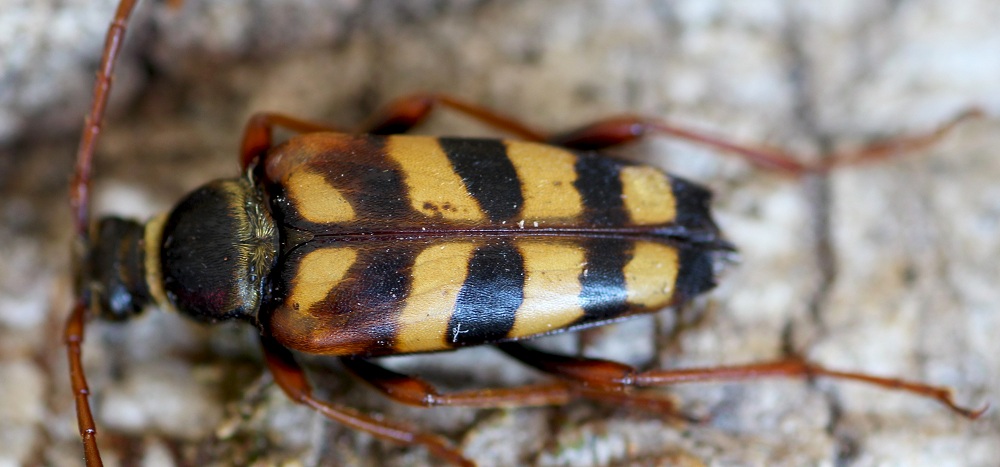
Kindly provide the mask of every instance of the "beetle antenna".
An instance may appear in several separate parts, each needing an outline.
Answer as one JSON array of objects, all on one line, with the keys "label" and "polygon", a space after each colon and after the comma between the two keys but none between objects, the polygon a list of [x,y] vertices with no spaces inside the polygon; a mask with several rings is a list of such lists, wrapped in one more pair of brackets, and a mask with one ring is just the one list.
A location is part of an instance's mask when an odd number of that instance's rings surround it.
[{"label": "beetle antenna", "polygon": [[[114,67],[124,41],[127,23],[137,0],[121,0],[107,32],[102,56],[95,80],[92,105],[85,119],[77,154],[75,170],[70,186],[70,202],[77,241],[75,247],[83,251],[89,248],[90,196],[93,156],[101,128],[111,88]],[[84,319],[91,300],[77,277],[77,300],[66,324],[64,336],[68,354],[71,384],[74,394],[79,429],[84,446],[87,467],[98,467],[103,465],[98,450],[95,425],[88,400],[89,392],[83,368],[81,354],[84,335]],[[78,256],[74,259],[78,261],[83,257]],[[79,275],[79,270],[74,272]]]},{"label": "beetle antenna", "polygon": [[113,79],[113,71],[124,40],[128,20],[137,0],[122,0],[119,4],[106,36],[104,49],[94,84],[93,99],[90,111],[85,118],[83,129],[77,152],[77,159],[73,178],[70,185],[70,200],[77,236],[86,240],[90,219],[89,196],[93,155],[101,129]]}]

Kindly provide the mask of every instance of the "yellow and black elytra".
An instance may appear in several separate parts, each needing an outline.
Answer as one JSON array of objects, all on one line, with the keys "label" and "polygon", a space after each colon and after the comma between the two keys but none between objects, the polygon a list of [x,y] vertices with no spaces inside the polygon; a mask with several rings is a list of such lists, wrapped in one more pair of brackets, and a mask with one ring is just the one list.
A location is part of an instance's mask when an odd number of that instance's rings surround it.
[{"label": "yellow and black elytra", "polygon": [[[632,314],[654,311],[683,302],[713,287],[718,254],[731,251],[709,215],[709,191],[649,166],[635,164],[592,152],[579,152],[531,142],[408,136],[356,136],[334,133],[310,133],[292,138],[269,152],[257,177],[210,182],[187,197],[170,213],[146,224],[144,234],[121,237],[99,231],[108,244],[94,250],[98,257],[105,249],[131,251],[132,262],[122,261],[131,292],[97,293],[95,298],[115,317],[126,314],[116,303],[127,304],[129,312],[141,310],[147,298],[201,320],[244,319],[258,324],[283,346],[308,353],[347,356],[374,356],[433,351],[511,340],[599,324]],[[128,221],[110,220],[100,223],[117,230]]]},{"label": "yellow and black elytra", "polygon": [[[89,195],[92,160],[115,60],[134,1],[123,0],[110,27],[70,192],[77,238],[77,300],[65,332],[80,428],[88,466],[102,465],[80,354],[86,314],[113,320],[129,319],[151,302],[205,322],[241,319],[258,327],[266,363],[276,382],[294,401],[310,406],[328,418],[389,441],[422,446],[455,464],[472,465],[472,461],[446,440],[314,398],[306,375],[289,350],[340,357],[346,368],[392,398],[408,404],[493,407],[564,404],[577,397],[672,412],[666,401],[631,389],[710,379],[751,379],[766,376],[824,376],[859,381],[929,397],[972,419],[984,412],[956,406],[947,389],[907,381],[832,370],[797,358],[731,367],[640,371],[616,362],[550,354],[513,342],[524,338],[592,326],[682,303],[714,287],[717,262],[731,250],[710,216],[708,190],[649,166],[627,162],[593,151],[657,133],[676,136],[740,154],[753,164],[794,174],[829,168],[804,166],[787,154],[746,148],[653,119],[630,116],[603,120],[563,134],[548,135],[481,107],[445,95],[416,95],[399,100],[353,134],[282,115],[260,113],[248,122],[241,149],[242,178],[210,182],[187,196],[170,212],[145,224],[109,217],[91,225]],[[367,357],[438,351],[490,343],[509,355],[554,377],[552,383],[441,394],[425,381],[381,368]],[[517,136],[520,140],[441,138],[397,135],[416,125],[436,107],[446,107]],[[932,134],[894,141],[894,148],[920,146],[936,139],[949,125]],[[885,156],[884,143],[840,158],[848,162]],[[273,127],[284,127],[299,134],[277,145],[272,140]]]},{"label": "yellow and black elytra", "polygon": [[265,165],[263,185],[284,238],[282,261],[273,275],[273,311],[260,319],[284,346],[312,353],[343,355],[381,355],[439,350],[515,339],[605,322],[633,313],[654,311],[712,288],[714,256],[726,247],[708,213],[708,191],[651,167],[631,164],[591,152],[574,152],[545,145],[515,141],[397,136],[385,137],[316,133],[297,137],[273,149]]}]

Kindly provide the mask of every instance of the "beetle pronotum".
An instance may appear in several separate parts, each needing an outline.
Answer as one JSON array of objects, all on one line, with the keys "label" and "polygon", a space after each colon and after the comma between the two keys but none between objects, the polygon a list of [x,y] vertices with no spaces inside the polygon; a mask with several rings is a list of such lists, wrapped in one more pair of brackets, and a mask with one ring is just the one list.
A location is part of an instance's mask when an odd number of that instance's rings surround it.
[{"label": "beetle pronotum", "polygon": [[[633,140],[645,133],[669,134],[737,152],[758,165],[797,174],[829,168],[801,165],[782,153],[747,149],[647,118],[627,117],[605,120],[560,135],[540,132],[478,106],[444,95],[416,95],[399,101],[361,128],[362,133],[398,134],[419,122],[433,106],[450,108],[532,142],[332,135],[326,126],[274,114],[260,114],[249,122],[240,157],[246,178],[208,185],[186,199],[178,209],[145,225],[110,219],[92,227],[89,214],[90,167],[110,86],[110,77],[132,3],[124,0],[113,23],[79,153],[72,198],[78,241],[80,296],[66,330],[88,464],[99,462],[79,356],[85,312],[90,309],[121,320],[153,301],[209,321],[239,317],[259,325],[269,365],[281,387],[293,397],[336,420],[397,442],[420,444],[456,464],[469,461],[439,437],[415,433],[312,398],[301,371],[287,348],[313,353],[360,357],[431,351],[515,339],[559,329],[581,327],[682,302],[712,287],[714,255],[730,250],[707,214],[707,194],[696,186],[644,166],[567,149],[601,148]],[[560,404],[576,397],[656,407],[657,400],[621,391],[626,385],[652,386],[693,379],[748,378],[770,375],[825,375],[913,391],[938,400],[972,419],[982,413],[955,406],[945,389],[833,370],[795,359],[737,367],[640,373],[605,361],[570,359],[506,342],[502,351],[562,379],[524,388],[439,395],[421,381],[391,373],[362,359],[344,358],[344,364],[383,391],[409,403],[482,406]],[[373,321],[351,321],[346,329],[316,316],[323,310],[354,316],[339,294],[385,312]],[[461,261],[432,271],[434,276],[457,270],[461,277],[419,288],[420,267],[443,259],[422,257],[432,246]],[[580,305],[527,304],[539,294],[526,281],[546,282],[541,264],[568,275],[548,280],[551,291]],[[303,134],[278,147],[270,141],[273,126],[283,126]],[[236,248],[228,237],[201,245],[207,236],[226,231],[241,232],[244,247]],[[248,259],[220,275],[204,275],[205,257],[213,273],[236,256]],[[483,319],[482,291],[492,305],[509,309]],[[417,302],[417,289],[439,292],[451,298]],[[894,141],[899,146],[922,146],[934,136]],[[854,153],[861,159],[877,158],[881,148]],[[437,313],[433,319],[395,317],[429,312]],[[354,154],[362,165],[342,161],[343,154]],[[237,218],[226,220],[236,205],[243,209]],[[559,288],[575,280],[573,293]],[[204,219],[224,219],[205,227]],[[335,277],[322,275],[342,267]],[[620,373],[609,380],[602,372]],[[124,275],[109,271],[133,269]]]}]

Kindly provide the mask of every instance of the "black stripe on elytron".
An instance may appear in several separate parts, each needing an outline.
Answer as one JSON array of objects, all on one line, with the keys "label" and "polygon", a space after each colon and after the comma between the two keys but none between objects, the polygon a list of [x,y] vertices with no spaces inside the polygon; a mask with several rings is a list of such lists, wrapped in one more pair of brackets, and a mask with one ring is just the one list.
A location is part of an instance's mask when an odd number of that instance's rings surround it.
[{"label": "black stripe on elytron", "polygon": [[369,248],[362,249],[360,256],[346,276],[354,279],[349,289],[345,291],[351,300],[365,312],[380,310],[389,310],[400,309],[408,294],[411,283],[412,268],[416,255],[411,245],[394,245],[390,244],[383,247]]},{"label": "black stripe on elytron", "polygon": [[[349,177],[357,176],[358,191],[346,194],[353,199],[353,206],[360,212],[371,215],[373,219],[402,217],[411,213],[410,199],[402,168],[389,157],[386,151],[386,138],[369,137],[366,147],[372,150],[372,160],[376,160],[380,163],[370,166],[362,167]],[[352,156],[341,156],[349,160]]]},{"label": "black stripe on elytron", "polygon": [[522,209],[524,202],[520,181],[513,165],[508,157],[505,144],[499,140],[487,139],[439,138],[439,143],[451,163],[452,167],[464,182],[467,192],[476,200],[491,222],[513,221]]},{"label": "black stripe on elytron", "polygon": [[366,355],[379,355],[390,353],[395,345],[399,311],[404,308],[412,283],[412,268],[417,253],[412,245],[382,244],[359,250],[358,258],[342,279],[330,292],[325,299],[315,305],[308,311],[320,316],[328,314],[331,320],[341,323],[337,332],[343,334],[345,339],[354,342],[364,342]]},{"label": "black stripe on elytron", "polygon": [[681,304],[711,289],[716,286],[715,267],[717,252],[712,250],[708,250],[702,247],[679,247],[679,265],[676,284],[673,299],[673,304]]},{"label": "black stripe on elytron", "polygon": [[388,138],[373,136],[359,136],[349,142],[346,148],[338,148],[339,151],[349,151],[349,153],[326,154],[315,157],[312,163],[325,177],[326,181],[344,196],[356,212],[359,218],[369,221],[382,221],[387,222],[413,215],[402,168],[387,153],[386,142]]},{"label": "black stripe on elytron", "polygon": [[577,160],[575,166],[577,178],[574,184],[582,199],[585,209],[585,219],[587,224],[595,226],[620,226],[626,224],[628,217],[622,198],[623,187],[619,175],[623,162],[592,152],[576,152]]},{"label": "black stripe on elytron", "polygon": [[633,241],[622,239],[606,239],[597,238],[584,241],[586,264],[584,271],[579,277],[582,289],[579,298],[584,314],[576,324],[582,324],[616,318],[628,311],[627,295],[624,268],[632,258]]},{"label": "black stripe on elytron", "polygon": [[[670,176],[671,189],[674,195],[676,211],[675,223],[686,228],[692,234],[714,238],[718,238],[719,232],[710,215],[710,208],[712,193],[702,186],[678,177]],[[707,241],[707,237],[695,240]]]},{"label": "black stripe on elytron", "polygon": [[447,340],[449,345],[457,347],[498,341],[505,338],[514,325],[516,311],[523,303],[525,274],[523,258],[518,249],[509,241],[477,248],[468,264],[468,275],[458,295],[454,312],[449,322]]}]

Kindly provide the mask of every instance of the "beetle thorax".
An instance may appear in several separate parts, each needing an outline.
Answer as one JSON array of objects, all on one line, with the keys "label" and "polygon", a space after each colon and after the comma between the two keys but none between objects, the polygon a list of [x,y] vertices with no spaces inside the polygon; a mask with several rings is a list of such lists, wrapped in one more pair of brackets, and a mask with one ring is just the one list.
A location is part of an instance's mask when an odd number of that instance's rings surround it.
[{"label": "beetle thorax", "polygon": [[235,318],[255,320],[266,291],[268,277],[277,259],[279,237],[275,223],[258,189],[249,179],[215,180],[194,191],[180,202],[162,221],[154,220],[147,227],[147,256],[154,257],[155,271],[149,281],[157,302],[166,302],[181,312],[197,319],[212,322]]}]

